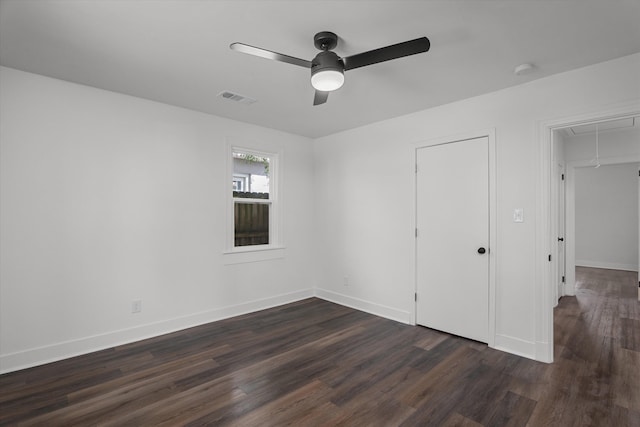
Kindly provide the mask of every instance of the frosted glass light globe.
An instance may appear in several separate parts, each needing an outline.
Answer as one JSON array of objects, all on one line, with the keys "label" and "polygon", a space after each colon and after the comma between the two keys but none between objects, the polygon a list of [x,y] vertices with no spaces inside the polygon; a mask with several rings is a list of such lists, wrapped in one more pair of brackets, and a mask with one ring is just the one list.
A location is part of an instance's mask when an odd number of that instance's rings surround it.
[{"label": "frosted glass light globe", "polygon": [[314,88],[319,91],[327,92],[337,90],[343,85],[344,81],[344,74],[339,71],[333,70],[324,70],[316,73],[312,75],[311,79],[311,83]]}]

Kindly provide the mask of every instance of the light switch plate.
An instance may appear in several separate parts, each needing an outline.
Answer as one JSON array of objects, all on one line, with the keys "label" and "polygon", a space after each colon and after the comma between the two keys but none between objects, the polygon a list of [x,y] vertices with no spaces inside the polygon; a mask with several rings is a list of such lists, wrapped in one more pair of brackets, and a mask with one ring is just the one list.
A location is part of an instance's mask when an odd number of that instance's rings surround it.
[{"label": "light switch plate", "polygon": [[524,213],[522,208],[515,208],[513,214],[513,221],[519,223],[525,222],[524,221]]}]

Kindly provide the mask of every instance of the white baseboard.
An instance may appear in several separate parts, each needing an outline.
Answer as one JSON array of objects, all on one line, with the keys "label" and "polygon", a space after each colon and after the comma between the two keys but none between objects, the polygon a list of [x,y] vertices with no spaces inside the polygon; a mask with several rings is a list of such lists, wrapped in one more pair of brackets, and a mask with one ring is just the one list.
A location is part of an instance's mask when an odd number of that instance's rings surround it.
[{"label": "white baseboard", "polygon": [[535,342],[523,340],[518,338],[504,335],[496,334],[495,339],[495,345],[492,347],[495,349],[531,359],[536,360],[536,346]]},{"label": "white baseboard", "polygon": [[535,358],[534,360],[546,363],[552,363],[554,359],[554,347],[552,343],[547,342],[537,341],[535,344],[536,351],[535,352]]},{"label": "white baseboard", "polygon": [[261,310],[309,298],[314,296],[313,288],[262,299],[236,305],[224,307],[135,327],[68,341],[0,356],[0,374],[19,370],[101,350],[165,334],[220,320]]},{"label": "white baseboard", "polygon": [[575,296],[575,283],[573,284],[565,283],[563,289],[564,289],[563,294],[563,296]]},{"label": "white baseboard", "polygon": [[[0,356],[0,374],[28,368],[141,340],[236,316],[290,303],[315,296],[319,298],[361,311],[409,325],[413,324],[412,313],[387,306],[323,289],[316,288],[303,290],[231,306],[224,307],[194,314],[107,333],[68,341]],[[524,357],[536,360],[536,347],[535,343],[503,335],[496,335],[493,348]]]},{"label": "white baseboard", "polygon": [[315,291],[315,296],[322,299],[375,315],[403,323],[408,324],[413,324],[411,313],[391,307],[360,299],[324,289],[316,288]]},{"label": "white baseboard", "polygon": [[596,268],[608,269],[630,271],[638,271],[638,265],[630,264],[615,263],[594,261],[586,260],[576,260],[575,264],[576,266]]}]

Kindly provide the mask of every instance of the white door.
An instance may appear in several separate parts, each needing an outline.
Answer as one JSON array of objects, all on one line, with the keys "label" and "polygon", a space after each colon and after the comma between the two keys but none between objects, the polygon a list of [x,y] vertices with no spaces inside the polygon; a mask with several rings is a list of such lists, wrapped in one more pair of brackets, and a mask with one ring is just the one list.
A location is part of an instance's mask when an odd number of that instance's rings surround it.
[{"label": "white door", "polygon": [[489,143],[487,137],[483,137],[417,149],[417,190],[417,324],[488,343],[489,244]]},{"label": "white door", "polygon": [[557,281],[557,301],[564,295],[564,285],[566,278],[565,236],[565,193],[564,166],[559,163],[556,167],[557,185],[558,183],[557,196],[558,197],[557,204],[557,246],[557,273],[556,277]]}]

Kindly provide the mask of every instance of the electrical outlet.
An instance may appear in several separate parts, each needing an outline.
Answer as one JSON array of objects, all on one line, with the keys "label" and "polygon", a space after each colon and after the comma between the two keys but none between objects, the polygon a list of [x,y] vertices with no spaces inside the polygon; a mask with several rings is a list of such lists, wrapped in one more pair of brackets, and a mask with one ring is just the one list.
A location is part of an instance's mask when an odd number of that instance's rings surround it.
[{"label": "electrical outlet", "polygon": [[135,300],[133,301],[132,302],[131,309],[131,313],[140,313],[142,310],[142,300]]},{"label": "electrical outlet", "polygon": [[349,278],[348,276],[344,276],[344,281],[343,283],[345,287],[348,287],[349,285]]}]

